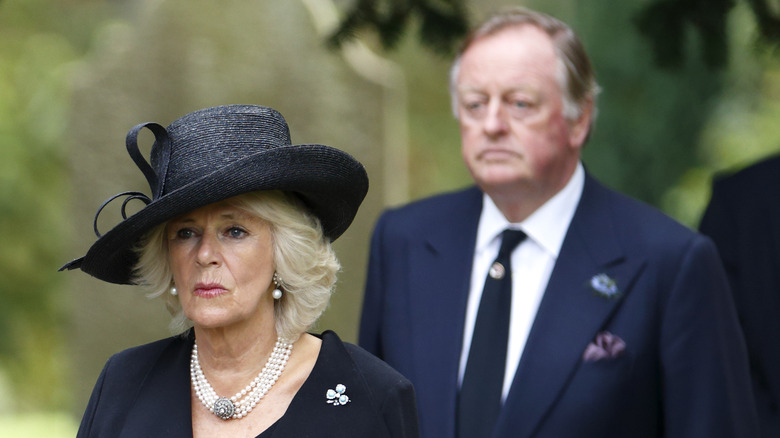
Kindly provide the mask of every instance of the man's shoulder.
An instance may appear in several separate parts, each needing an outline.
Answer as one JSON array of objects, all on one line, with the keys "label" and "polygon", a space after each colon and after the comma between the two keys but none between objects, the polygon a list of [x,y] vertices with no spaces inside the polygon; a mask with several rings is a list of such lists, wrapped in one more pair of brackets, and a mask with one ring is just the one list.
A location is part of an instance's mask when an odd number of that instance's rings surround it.
[{"label": "man's shoulder", "polygon": [[774,190],[780,190],[780,155],[775,155],[752,164],[736,171],[728,171],[720,173],[714,178],[714,186],[715,190],[725,190],[738,191],[759,189],[759,191]]},{"label": "man's shoulder", "polygon": [[382,215],[391,217],[397,220],[402,220],[406,218],[417,221],[442,217],[448,217],[455,212],[462,213],[469,209],[481,209],[482,192],[476,186],[472,186],[464,189],[432,195],[427,197],[412,201],[406,204],[388,209]]},{"label": "man's shoulder", "polygon": [[[589,216],[588,222],[597,221],[602,224],[608,223],[627,240],[636,241],[646,241],[649,245],[661,243],[667,244],[671,241],[676,241],[682,243],[689,242],[698,234],[693,230],[687,227],[658,208],[643,201],[597,183],[591,185],[591,193],[583,196],[582,202],[591,204],[584,207],[587,212],[582,215]],[[579,217],[575,214],[575,220]]]}]

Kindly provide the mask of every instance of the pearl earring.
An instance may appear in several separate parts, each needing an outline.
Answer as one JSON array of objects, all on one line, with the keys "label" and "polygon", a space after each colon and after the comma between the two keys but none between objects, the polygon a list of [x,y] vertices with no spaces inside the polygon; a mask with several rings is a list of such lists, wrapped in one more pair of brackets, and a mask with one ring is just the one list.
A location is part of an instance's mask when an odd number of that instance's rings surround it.
[{"label": "pearl earring", "polygon": [[169,293],[173,296],[177,296],[178,294],[177,288],[176,287],[172,285],[169,290]]},{"label": "pearl earring", "polygon": [[273,278],[273,282],[275,286],[275,288],[272,292],[272,297],[277,300],[278,300],[282,297],[283,293],[281,289],[281,284],[280,286],[281,281],[276,273],[274,273]]}]

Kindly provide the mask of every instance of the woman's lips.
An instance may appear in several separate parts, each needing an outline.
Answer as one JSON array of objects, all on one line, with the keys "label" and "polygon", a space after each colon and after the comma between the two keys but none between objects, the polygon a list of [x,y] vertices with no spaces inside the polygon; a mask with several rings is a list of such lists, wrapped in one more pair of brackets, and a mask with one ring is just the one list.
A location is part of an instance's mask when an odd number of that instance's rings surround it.
[{"label": "woman's lips", "polygon": [[228,292],[226,288],[221,285],[217,283],[197,283],[194,289],[193,294],[198,297],[208,298],[212,298],[223,294]]}]

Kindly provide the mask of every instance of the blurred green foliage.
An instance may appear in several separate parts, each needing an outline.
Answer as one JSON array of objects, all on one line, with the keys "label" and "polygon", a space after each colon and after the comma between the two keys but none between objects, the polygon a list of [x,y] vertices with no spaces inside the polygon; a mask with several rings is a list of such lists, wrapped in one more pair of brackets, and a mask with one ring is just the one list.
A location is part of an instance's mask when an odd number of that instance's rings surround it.
[{"label": "blurred green foliage", "polygon": [[335,47],[339,47],[352,38],[363,28],[375,28],[383,48],[391,49],[396,47],[413,17],[418,18],[418,37],[421,43],[438,53],[447,55],[453,53],[458,41],[468,30],[468,14],[463,0],[398,0],[392,1],[356,0],[345,13],[344,17],[338,27],[328,39],[329,44]]},{"label": "blurred green foliage", "polygon": [[25,438],[38,438],[42,437],[53,438],[71,438],[76,435],[78,427],[78,422],[68,414],[59,412],[52,413],[44,412],[36,413],[16,415],[0,415],[0,431],[2,431],[4,437]]},{"label": "blurred green foliage", "polygon": [[[647,38],[653,49],[653,57],[657,65],[663,67],[680,67],[689,56],[687,35],[692,29],[700,38],[701,42],[696,50],[710,67],[721,68],[727,63],[729,53],[728,16],[737,4],[752,12],[751,21],[757,29],[757,34],[763,42],[770,44],[780,43],[780,11],[775,0],[745,0],[739,3],[735,0],[648,0],[641,2],[632,15],[631,20],[636,26],[636,30]],[[414,17],[419,23],[419,42],[435,52],[448,55],[453,53],[459,41],[468,31],[470,24],[469,10],[463,0],[353,0],[349,5],[338,27],[328,39],[329,44],[338,47],[356,36],[361,29],[375,30],[384,49],[394,49]],[[533,5],[541,10],[547,9],[549,2]],[[572,2],[567,2],[567,8],[571,10]]]},{"label": "blurred green foliage", "polygon": [[[65,317],[61,310],[59,295],[62,291],[56,278],[56,269],[63,259],[63,238],[69,226],[65,208],[68,202],[67,175],[62,144],[66,133],[69,105],[68,64],[78,56],[83,43],[84,21],[65,19],[72,16],[62,3],[42,0],[5,0],[0,5],[0,243],[0,331],[6,335],[0,337],[0,370],[8,383],[6,389],[14,394],[15,405],[0,408],[18,410],[67,408],[70,401],[66,384],[68,365],[63,345]],[[71,7],[90,2],[69,2]],[[83,9],[71,8],[82,13]]]},{"label": "blurred green foliage", "polygon": [[728,69],[724,74],[724,87],[717,100],[709,101],[710,115],[699,133],[695,149],[695,158],[684,172],[664,194],[659,205],[687,225],[697,225],[710,196],[711,182],[714,174],[733,172],[768,156],[780,153],[780,60],[780,54],[778,46],[757,41],[753,17],[745,7],[738,6],[729,17],[730,45],[740,50],[732,50]]},{"label": "blurred green foliage", "polygon": [[676,69],[669,69],[655,62],[653,46],[637,29],[635,18],[644,8],[647,2],[642,0],[591,3],[556,0],[532,2],[536,6],[541,7],[569,23],[579,34],[589,53],[602,89],[598,102],[599,112],[594,131],[583,153],[585,165],[592,173],[610,186],[653,205],[659,205],[664,193],[671,188],[690,166],[696,163],[698,138],[724,86],[722,71],[710,68],[702,51],[704,44],[700,33],[691,28],[683,28],[677,43],[686,55]]}]

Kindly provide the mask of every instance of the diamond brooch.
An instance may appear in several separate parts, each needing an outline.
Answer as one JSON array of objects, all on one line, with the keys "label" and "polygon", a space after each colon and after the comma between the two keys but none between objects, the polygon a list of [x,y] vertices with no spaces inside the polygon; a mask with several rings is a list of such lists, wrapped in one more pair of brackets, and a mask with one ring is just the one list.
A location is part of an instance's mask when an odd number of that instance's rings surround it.
[{"label": "diamond brooch", "polygon": [[350,398],[345,394],[346,386],[342,384],[337,384],[335,389],[328,389],[326,393],[327,403],[336,406],[341,406],[351,402]]}]

